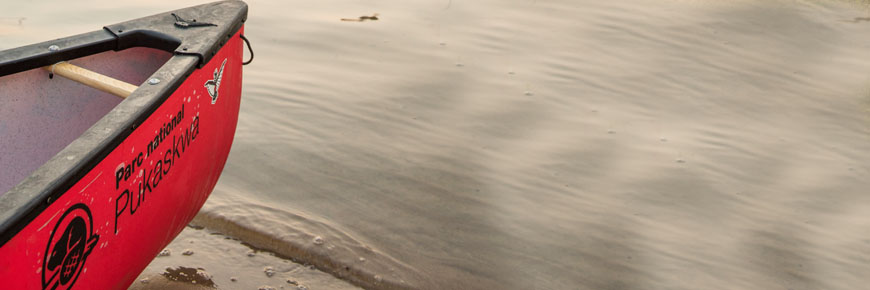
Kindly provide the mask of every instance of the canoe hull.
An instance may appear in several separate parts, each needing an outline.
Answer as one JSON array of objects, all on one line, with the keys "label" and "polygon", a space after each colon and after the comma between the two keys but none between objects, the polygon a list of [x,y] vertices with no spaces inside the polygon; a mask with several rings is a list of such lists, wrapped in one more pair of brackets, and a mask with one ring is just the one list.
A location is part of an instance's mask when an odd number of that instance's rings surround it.
[{"label": "canoe hull", "polygon": [[155,256],[177,235],[199,210],[216,184],[229,153],[237,122],[241,92],[243,43],[240,37],[244,29],[239,29],[202,68],[194,70],[168,98],[105,157],[100,160],[64,193],[4,244],[0,248],[0,278],[8,289],[126,289]]}]

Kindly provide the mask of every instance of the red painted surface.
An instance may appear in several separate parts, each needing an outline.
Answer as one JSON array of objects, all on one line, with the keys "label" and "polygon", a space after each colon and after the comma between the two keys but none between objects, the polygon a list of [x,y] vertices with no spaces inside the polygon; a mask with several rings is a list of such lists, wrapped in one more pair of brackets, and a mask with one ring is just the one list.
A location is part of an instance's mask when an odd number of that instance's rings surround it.
[{"label": "red painted surface", "polygon": [[[242,44],[239,34],[241,30],[201,69],[197,69],[150,117],[94,168],[0,249],[0,289],[126,289],[157,254],[177,235],[199,210],[216,184],[229,153],[237,122],[241,91],[242,69]],[[212,80],[226,58],[215,103],[206,88],[208,80]]]}]

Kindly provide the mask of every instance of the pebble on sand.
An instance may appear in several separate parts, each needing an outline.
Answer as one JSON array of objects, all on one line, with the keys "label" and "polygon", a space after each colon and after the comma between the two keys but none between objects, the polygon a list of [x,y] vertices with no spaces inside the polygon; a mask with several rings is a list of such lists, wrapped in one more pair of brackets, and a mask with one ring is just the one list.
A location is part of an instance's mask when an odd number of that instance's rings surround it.
[{"label": "pebble on sand", "polygon": [[169,256],[171,255],[171,251],[168,249],[163,249],[158,255],[158,257],[164,257]]}]

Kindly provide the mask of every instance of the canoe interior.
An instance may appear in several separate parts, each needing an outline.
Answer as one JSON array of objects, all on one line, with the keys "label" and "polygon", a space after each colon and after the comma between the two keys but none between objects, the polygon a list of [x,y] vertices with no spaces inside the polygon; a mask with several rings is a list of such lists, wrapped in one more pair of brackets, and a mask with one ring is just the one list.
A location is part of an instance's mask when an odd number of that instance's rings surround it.
[{"label": "canoe interior", "polygon": [[[48,72],[42,69],[33,69],[27,71],[0,77],[0,195],[4,194],[39,167],[63,149],[122,101],[121,98],[97,90],[59,76],[50,79]],[[173,55],[169,52],[145,47],[138,47],[119,51],[108,51],[72,60],[68,62],[88,69],[138,86],[143,83]]]}]

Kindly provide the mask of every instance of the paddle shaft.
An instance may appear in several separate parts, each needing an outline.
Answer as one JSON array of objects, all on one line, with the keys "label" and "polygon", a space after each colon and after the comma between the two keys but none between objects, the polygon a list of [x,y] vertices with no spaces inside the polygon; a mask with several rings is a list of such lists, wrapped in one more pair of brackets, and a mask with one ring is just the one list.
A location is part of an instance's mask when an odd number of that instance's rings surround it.
[{"label": "paddle shaft", "polygon": [[44,67],[44,69],[56,74],[99,90],[105,92],[109,93],[124,99],[139,87],[123,81],[82,68],[66,62],[60,62],[53,65]]}]

